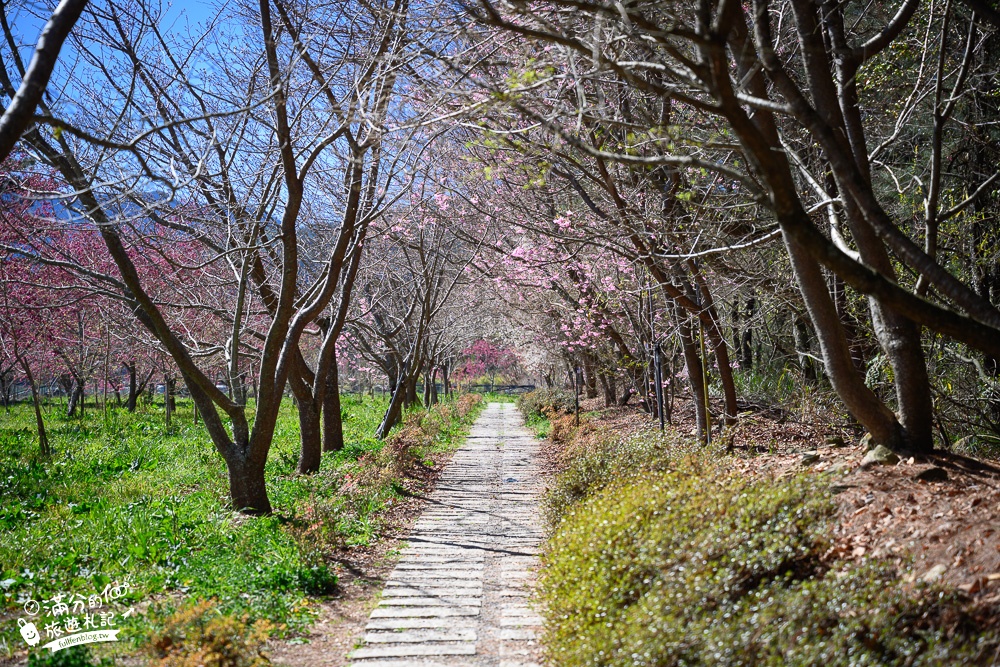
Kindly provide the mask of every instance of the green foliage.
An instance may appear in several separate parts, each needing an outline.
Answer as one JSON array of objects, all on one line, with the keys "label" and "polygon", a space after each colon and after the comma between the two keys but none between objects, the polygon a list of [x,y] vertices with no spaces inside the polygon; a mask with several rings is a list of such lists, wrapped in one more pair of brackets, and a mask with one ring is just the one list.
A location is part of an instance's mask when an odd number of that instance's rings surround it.
[{"label": "green foliage", "polygon": [[527,419],[533,416],[548,416],[547,411],[568,414],[573,412],[575,407],[574,397],[572,393],[564,390],[558,389],[541,388],[522,395],[517,400],[517,406]]},{"label": "green foliage", "polygon": [[734,371],[733,375],[738,395],[750,401],[766,405],[790,405],[795,403],[800,396],[802,392],[806,390],[798,370],[787,366],[780,368],[776,368],[772,366],[765,366]]},{"label": "green foliage", "polygon": [[114,663],[108,658],[98,661],[92,656],[89,647],[84,645],[77,645],[55,652],[48,651],[31,653],[27,662],[28,667],[110,667]]},{"label": "green foliage", "polygon": [[550,436],[552,429],[552,421],[545,416],[533,413],[525,417],[525,424],[529,429],[533,430],[539,439],[545,439]]},{"label": "green foliage", "polygon": [[[301,633],[315,615],[313,597],[334,593],[337,577],[328,563],[331,549],[370,542],[379,532],[382,512],[399,497],[401,472],[393,450],[372,436],[385,408],[386,399],[345,394],[342,399],[346,448],[324,457],[320,472],[307,477],[294,473],[299,451],[297,414],[291,401],[282,406],[265,476],[276,515],[251,519],[230,511],[225,466],[200,424],[194,424],[191,401],[180,399],[170,427],[165,427],[162,404],[130,413],[112,408],[106,416],[90,408],[84,419],[66,419],[58,411],[45,415],[55,453],[49,458],[38,457],[27,404],[0,415],[0,532],[0,603],[7,609],[19,608],[18,598],[48,599],[57,591],[92,593],[108,582],[129,577],[134,602],[169,594],[145,616],[134,615],[122,637],[141,642],[158,614],[171,613],[172,600],[181,595],[194,600],[213,599],[219,614],[273,621],[277,634]],[[477,399],[460,399],[433,409],[424,422],[435,427],[419,456],[455,445],[475,415]]]},{"label": "green foliage", "polygon": [[824,486],[814,476],[748,481],[698,456],[668,454],[647,438],[610,447],[611,441],[598,439],[593,448],[560,479],[549,505],[563,515],[546,553],[541,588],[547,611],[546,649],[555,665],[922,665],[955,664],[993,654],[997,647],[996,631],[980,631],[964,616],[954,597],[940,591],[907,590],[892,570],[876,561],[862,566],[822,561],[835,508]]},{"label": "green foliage", "polygon": [[555,480],[546,498],[546,511],[550,522],[555,523],[579,501],[600,491],[614,480],[642,472],[656,472],[670,469],[692,452],[695,445],[687,441],[677,439],[670,434],[642,433],[626,439],[615,433],[607,431],[599,431],[589,438],[580,440],[567,452],[565,469]]},{"label": "green foliage", "polygon": [[496,391],[488,391],[484,392],[477,392],[486,403],[494,402],[503,403],[514,403],[516,404],[521,394],[513,394]]},{"label": "green foliage", "polygon": [[952,448],[956,453],[974,458],[994,460],[1000,460],[1000,437],[984,434],[968,436],[957,441]]},{"label": "green foliage", "polygon": [[524,416],[526,426],[534,431],[539,438],[548,438],[552,433],[553,426],[552,419],[560,415],[571,414],[575,409],[575,400],[572,393],[564,390],[551,388],[540,388],[521,395],[516,400],[516,405]]}]

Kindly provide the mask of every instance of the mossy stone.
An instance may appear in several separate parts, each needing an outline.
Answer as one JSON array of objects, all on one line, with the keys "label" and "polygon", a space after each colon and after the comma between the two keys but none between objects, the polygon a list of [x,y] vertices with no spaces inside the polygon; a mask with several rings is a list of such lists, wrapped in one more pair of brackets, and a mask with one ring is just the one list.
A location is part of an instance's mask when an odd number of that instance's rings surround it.
[{"label": "mossy stone", "polygon": [[820,461],[820,455],[815,451],[809,451],[805,452],[799,462],[803,466],[810,466]]},{"label": "mossy stone", "polygon": [[862,468],[866,468],[878,465],[896,465],[900,460],[896,454],[886,447],[882,445],[877,445],[866,455],[862,461]]}]

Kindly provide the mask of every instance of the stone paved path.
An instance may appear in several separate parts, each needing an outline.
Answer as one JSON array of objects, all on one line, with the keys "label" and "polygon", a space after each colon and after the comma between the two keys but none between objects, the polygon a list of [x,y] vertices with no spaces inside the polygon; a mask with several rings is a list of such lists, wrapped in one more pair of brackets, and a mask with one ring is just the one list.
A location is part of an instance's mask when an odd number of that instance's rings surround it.
[{"label": "stone paved path", "polygon": [[538,550],[543,535],[538,501],[543,484],[536,464],[538,440],[523,427],[520,414],[512,404],[490,403],[473,426],[466,442],[446,467],[423,515],[416,523],[399,562],[388,580],[379,604],[371,614],[362,645],[350,654],[353,667],[435,667],[440,666],[537,667],[537,634],[542,620],[528,602]]}]

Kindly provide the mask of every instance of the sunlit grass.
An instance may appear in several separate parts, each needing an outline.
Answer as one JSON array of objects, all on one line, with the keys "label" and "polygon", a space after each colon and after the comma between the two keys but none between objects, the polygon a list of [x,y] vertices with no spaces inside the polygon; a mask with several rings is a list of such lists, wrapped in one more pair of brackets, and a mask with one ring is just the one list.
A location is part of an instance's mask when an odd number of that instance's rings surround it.
[{"label": "sunlit grass", "polygon": [[[83,418],[66,418],[58,405],[45,414],[53,455],[39,456],[30,405],[19,405],[0,415],[0,592],[7,615],[12,618],[26,599],[44,600],[59,592],[90,594],[110,582],[128,579],[133,588],[127,601],[153,601],[165,610],[186,601],[212,599],[221,612],[271,620],[283,632],[299,632],[313,617],[312,597],[332,592],[335,579],[326,559],[330,546],[366,544],[378,535],[380,512],[399,495],[399,484],[388,476],[345,497],[340,491],[346,477],[357,472],[383,445],[373,435],[387,403],[384,397],[345,395],[342,399],[346,448],[333,456],[325,455],[319,474],[302,477],[294,472],[299,453],[297,412],[291,400],[283,404],[265,473],[274,516],[252,519],[230,511],[226,468],[201,424],[195,424],[192,402],[180,398],[168,429],[162,405],[144,405],[134,415],[116,407],[105,412],[89,406]],[[317,501],[331,509],[321,545],[306,528]],[[458,439],[468,420],[447,419],[434,442],[445,448]],[[22,642],[12,621],[3,623],[3,635],[13,644]]]}]

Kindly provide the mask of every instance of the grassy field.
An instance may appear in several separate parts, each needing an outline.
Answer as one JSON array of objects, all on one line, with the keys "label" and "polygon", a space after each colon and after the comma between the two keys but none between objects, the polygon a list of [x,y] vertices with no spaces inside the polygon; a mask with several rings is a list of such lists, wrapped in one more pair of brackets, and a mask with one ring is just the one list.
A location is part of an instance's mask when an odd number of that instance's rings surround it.
[{"label": "grassy field", "polygon": [[[378,536],[380,514],[399,496],[399,447],[385,447],[372,436],[386,404],[382,397],[343,396],[346,449],[324,459],[320,473],[306,477],[294,474],[298,453],[298,419],[291,401],[283,405],[266,473],[274,516],[251,519],[229,511],[226,470],[201,425],[194,423],[191,401],[179,400],[170,428],[166,428],[162,405],[144,406],[138,412],[88,410],[84,419],[66,417],[56,408],[46,415],[53,456],[40,458],[29,405],[20,405],[0,414],[0,589],[3,613],[0,658],[24,647],[16,621],[30,598],[46,607],[73,599],[101,593],[110,584],[122,596],[114,602],[120,615],[130,607],[140,612],[118,620],[115,627],[128,627],[132,647],[163,631],[164,618],[198,601],[211,600],[211,613],[226,615],[248,624],[263,618],[269,623],[268,633],[288,637],[300,632],[312,619],[315,598],[335,593],[336,578],[328,556],[339,547],[367,544]],[[404,428],[425,435],[402,446],[417,456],[454,445],[474,415],[446,405],[425,416],[422,411],[409,417]]]}]

